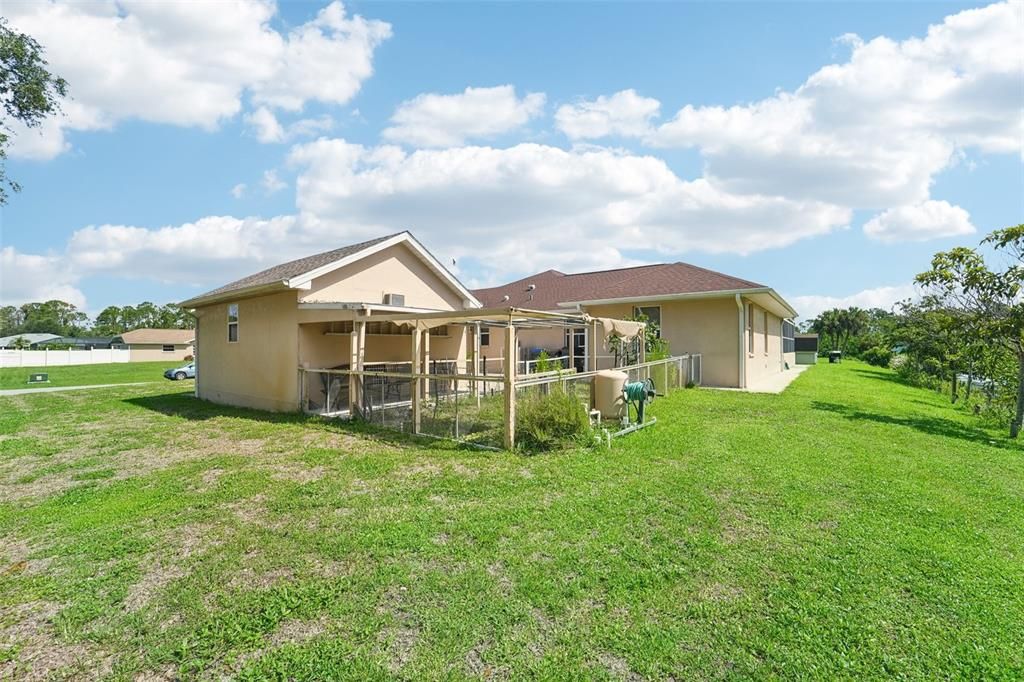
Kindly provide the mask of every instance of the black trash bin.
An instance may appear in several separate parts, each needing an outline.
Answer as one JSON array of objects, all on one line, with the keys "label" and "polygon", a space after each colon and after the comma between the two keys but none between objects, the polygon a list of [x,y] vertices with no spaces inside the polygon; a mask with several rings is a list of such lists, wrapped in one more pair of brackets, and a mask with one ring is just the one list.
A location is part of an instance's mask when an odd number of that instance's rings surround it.
[{"label": "black trash bin", "polygon": [[829,356],[829,363],[832,364],[841,362],[842,355],[842,351],[835,350],[837,351],[830,351]]}]

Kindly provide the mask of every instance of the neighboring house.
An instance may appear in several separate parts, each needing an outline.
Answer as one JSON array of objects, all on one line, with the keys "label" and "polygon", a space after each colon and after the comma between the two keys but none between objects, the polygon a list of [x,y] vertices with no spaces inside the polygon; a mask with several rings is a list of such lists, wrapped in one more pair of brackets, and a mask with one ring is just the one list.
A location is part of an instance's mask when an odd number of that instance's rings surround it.
[{"label": "neighboring house", "polygon": [[[194,309],[196,317],[197,396],[215,402],[279,411],[297,410],[301,388],[299,368],[341,368],[350,367],[352,333],[357,319],[364,333],[374,339],[365,348],[365,364],[402,363],[409,360],[411,331],[390,322],[373,322],[373,314],[386,313],[450,311],[481,307],[475,297],[407,231],[278,265],[180,303],[183,308]],[[431,331],[430,357],[450,360],[465,368],[468,336],[464,327],[439,326]]]},{"label": "neighboring house", "polygon": [[33,344],[31,348],[42,350],[48,348],[68,348],[74,350],[110,349],[113,337],[82,337],[58,336],[53,338]]},{"label": "neighboring house", "polygon": [[[795,310],[776,292],[768,286],[680,262],[574,274],[550,270],[497,287],[476,290],[472,293],[486,306],[507,305],[546,311],[580,310],[596,317],[630,318],[643,314],[657,324],[672,354],[701,353],[704,385],[743,388],[796,363],[793,343]],[[555,353],[568,348],[568,332],[557,330],[522,331],[519,342],[525,348],[531,345]],[[501,329],[485,332],[480,353],[487,355],[489,349],[502,349]],[[585,329],[573,331],[574,357],[588,357]]]},{"label": "neighboring house", "polygon": [[130,362],[146,361],[175,360],[183,360],[187,357],[194,355],[193,345],[196,331],[189,329],[136,329],[122,334],[112,340],[112,348],[126,349],[130,351]]},{"label": "neighboring house", "polygon": [[8,336],[0,337],[0,349],[11,349],[16,347],[18,339],[23,339],[26,344],[25,349],[30,348],[35,344],[58,338],[59,335],[48,333],[27,333],[23,334],[17,334]]}]

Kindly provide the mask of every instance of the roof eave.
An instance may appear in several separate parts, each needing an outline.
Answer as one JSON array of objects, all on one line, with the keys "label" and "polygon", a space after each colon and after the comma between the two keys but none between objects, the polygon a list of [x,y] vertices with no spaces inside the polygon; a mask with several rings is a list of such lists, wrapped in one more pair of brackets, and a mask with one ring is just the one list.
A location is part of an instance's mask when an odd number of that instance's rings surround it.
[{"label": "roof eave", "polygon": [[271,283],[241,288],[210,295],[203,295],[183,301],[177,304],[180,308],[192,309],[239,299],[252,297],[291,289],[286,280],[281,280]]},{"label": "roof eave", "polygon": [[790,317],[796,317],[799,313],[771,287],[751,287],[746,288],[700,292],[686,292],[667,294],[572,301],[558,302],[559,306],[565,308],[575,308],[582,306],[607,305],[629,303],[651,303],[660,301],[681,300],[693,300],[734,297],[736,294],[743,295],[766,294],[772,297],[787,312]]}]

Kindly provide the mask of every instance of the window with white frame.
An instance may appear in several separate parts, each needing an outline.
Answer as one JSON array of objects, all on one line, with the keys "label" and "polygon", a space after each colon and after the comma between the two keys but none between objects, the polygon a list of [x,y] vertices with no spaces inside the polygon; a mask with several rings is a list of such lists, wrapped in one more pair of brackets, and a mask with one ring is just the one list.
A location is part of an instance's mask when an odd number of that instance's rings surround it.
[{"label": "window with white frame", "polygon": [[238,327],[239,319],[238,304],[229,304],[227,312],[228,340],[229,343],[233,343],[238,341],[239,333]]},{"label": "window with white frame", "polygon": [[633,310],[633,317],[639,319],[644,318],[656,328],[656,337],[661,338],[662,323],[660,306],[635,306]]}]

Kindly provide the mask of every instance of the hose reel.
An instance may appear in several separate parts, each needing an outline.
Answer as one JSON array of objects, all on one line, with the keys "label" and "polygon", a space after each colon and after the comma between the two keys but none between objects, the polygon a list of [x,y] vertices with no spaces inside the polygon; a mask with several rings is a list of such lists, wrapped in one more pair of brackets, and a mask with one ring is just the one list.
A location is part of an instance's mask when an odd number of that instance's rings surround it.
[{"label": "hose reel", "polygon": [[644,380],[636,382],[627,382],[623,388],[623,398],[626,405],[626,420],[628,423],[629,417],[629,408],[631,404],[635,410],[637,418],[635,424],[642,425],[645,423],[645,406],[653,401],[656,394],[655,382],[649,377]]}]

